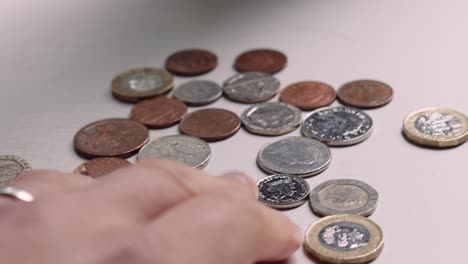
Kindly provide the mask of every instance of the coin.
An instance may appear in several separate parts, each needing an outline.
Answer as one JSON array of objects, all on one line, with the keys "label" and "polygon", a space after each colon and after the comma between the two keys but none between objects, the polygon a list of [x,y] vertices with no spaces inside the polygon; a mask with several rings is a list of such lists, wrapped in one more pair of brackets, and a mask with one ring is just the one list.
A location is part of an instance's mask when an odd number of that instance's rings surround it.
[{"label": "coin", "polygon": [[468,118],[463,114],[454,110],[442,108],[425,108],[416,111],[410,114],[405,118],[403,126],[403,132],[407,139],[419,145],[433,147],[441,148],[458,146],[468,140]]},{"label": "coin", "polygon": [[354,107],[367,109],[380,107],[387,104],[392,100],[393,96],[393,89],[389,85],[382,82],[377,81],[373,80],[357,80],[345,84],[339,89],[337,94],[339,99],[343,104],[348,105]]},{"label": "coin", "polygon": [[295,130],[299,125],[301,121],[301,111],[296,107],[280,102],[270,102],[252,106],[245,110],[241,116],[242,123],[247,130],[253,133],[263,135],[281,135]]},{"label": "coin", "polygon": [[357,109],[346,107],[333,107],[331,108],[327,108],[319,109],[310,113],[305,119],[302,125],[301,131],[304,136],[316,139],[325,143],[331,146],[346,146],[359,143],[370,137],[373,129],[373,121],[367,114]]},{"label": "coin", "polygon": [[208,108],[193,112],[183,118],[179,126],[181,133],[200,138],[209,142],[218,141],[231,137],[239,130],[241,123],[240,118],[234,113],[227,110],[214,108]]},{"label": "coin", "polygon": [[380,227],[370,220],[364,217],[356,215],[348,215],[335,215],[322,218],[312,224],[305,233],[304,246],[306,250],[321,262],[345,264],[346,263],[367,263],[376,258],[382,250],[384,244],[383,233]]},{"label": "coin", "polygon": [[280,175],[272,175],[264,178],[257,182],[257,186],[259,191],[259,200],[271,207],[281,209],[295,208],[305,203],[306,199],[310,192],[310,188],[308,184],[304,179],[289,175],[282,174]]},{"label": "coin", "polygon": [[85,157],[115,157],[127,157],[131,156],[149,140],[149,131],[145,126],[133,120],[120,118],[111,118],[97,121],[89,124],[80,129],[76,134],[73,141],[76,152]]},{"label": "coin", "polygon": [[204,141],[198,138],[182,135],[171,135],[167,136],[161,137],[147,144],[142,148],[140,150],[138,154],[138,159],[141,160],[146,158],[153,157],[177,160],[191,167],[198,168],[202,168],[206,166],[211,156],[211,150],[208,144]]},{"label": "coin", "polygon": [[313,81],[304,81],[300,82],[294,83],[288,86],[281,92],[280,96],[280,100],[286,103],[296,106],[301,109],[307,111],[312,110],[330,105],[334,101],[336,97],[336,93],[334,89],[329,85],[324,83]]},{"label": "coin", "polygon": [[187,106],[183,103],[178,100],[164,97],[157,97],[155,98],[149,99],[136,103],[133,107],[130,114],[130,119],[134,120],[145,125],[150,128],[162,128],[169,127],[179,122],[187,111]]},{"label": "coin", "polygon": [[127,102],[134,102],[159,95],[169,91],[173,85],[173,77],[171,74],[164,70],[156,68],[136,68],[124,72],[120,74],[112,80],[112,91],[114,96],[120,100]]},{"label": "coin", "polygon": [[256,72],[245,72],[233,76],[226,80],[223,85],[223,90],[226,96],[230,99],[237,102],[246,103],[254,103],[263,102],[268,100],[275,96],[279,92],[280,83],[278,79],[271,75],[266,73]]},{"label": "coin", "polygon": [[222,96],[222,90],[221,86],[214,82],[205,80],[193,80],[185,83],[176,88],[173,92],[173,96],[177,99],[190,105],[198,106],[210,104],[218,99]]},{"label": "coin", "polygon": [[378,194],[376,190],[367,184],[359,180],[343,179],[336,179],[327,181],[317,186],[311,191],[310,198],[310,205],[313,211],[318,214],[324,216],[342,214],[354,214],[364,216],[369,216],[375,211],[378,198]]},{"label": "coin", "polygon": [[16,155],[0,155],[0,186],[4,186],[8,185],[15,180],[25,171],[31,169],[30,164],[24,159]]},{"label": "coin", "polygon": [[275,50],[267,49],[256,49],[245,52],[241,54],[236,58],[234,66],[237,71],[241,72],[256,71],[260,72],[264,72],[272,74],[280,71],[286,67],[287,59],[285,55],[279,51]]},{"label": "coin", "polygon": [[179,51],[169,56],[166,60],[165,66],[168,71],[176,75],[188,76],[192,76],[199,75],[209,72],[214,69],[217,65],[217,56],[213,53],[209,51],[200,49],[188,49],[186,50]]},{"label": "coin", "polygon": [[260,168],[269,173],[276,174],[287,174],[300,177],[307,177],[318,174],[328,168],[331,160],[331,153],[329,149],[325,144],[313,139],[301,137],[288,137],[271,142],[265,145],[259,150],[257,158],[257,163]]},{"label": "coin", "polygon": [[113,157],[105,157],[101,158],[96,158],[85,162],[78,166],[72,173],[93,177],[91,178],[97,178],[104,175],[108,174],[113,171],[122,168],[126,167],[131,165],[131,163],[124,159]]}]

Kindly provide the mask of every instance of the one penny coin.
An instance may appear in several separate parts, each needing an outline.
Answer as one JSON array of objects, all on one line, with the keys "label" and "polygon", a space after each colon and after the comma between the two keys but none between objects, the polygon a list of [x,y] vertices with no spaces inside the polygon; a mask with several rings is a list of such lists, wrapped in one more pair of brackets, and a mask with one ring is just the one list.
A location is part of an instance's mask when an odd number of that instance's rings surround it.
[{"label": "one penny coin", "polygon": [[180,124],[180,131],[184,134],[200,138],[209,142],[218,141],[231,137],[238,131],[241,125],[241,119],[234,113],[223,109],[209,108],[194,112],[183,118]]},{"label": "one penny coin", "polygon": [[74,146],[77,153],[85,157],[91,158],[96,157],[129,157],[136,153],[149,139],[149,131],[145,126],[135,121],[129,119],[115,118],[110,119],[100,120],[89,124],[80,129],[76,134],[74,138]]},{"label": "one penny coin", "polygon": [[288,86],[281,92],[280,96],[280,100],[284,102],[295,106],[303,110],[312,110],[330,105],[334,101],[336,97],[336,93],[334,89],[329,85],[324,83],[313,81],[305,81],[294,83]]},{"label": "one penny coin", "polygon": [[145,100],[135,104],[130,113],[130,118],[145,125],[150,128],[163,128],[171,126],[179,122],[184,114],[187,112],[187,106],[183,103],[178,100],[170,98],[162,97],[157,97],[157,98]]},{"label": "one penny coin", "polygon": [[87,161],[83,163],[76,168],[73,173],[88,176],[95,178],[105,175],[115,170],[126,167],[131,165],[131,163],[124,159],[113,157],[104,157],[102,158],[98,158]]},{"label": "one penny coin", "polygon": [[189,76],[200,75],[208,72],[214,69],[217,65],[217,56],[213,53],[209,51],[200,49],[189,49],[185,50],[179,51],[169,56],[166,60],[165,66],[168,71],[176,75]]},{"label": "one penny coin", "polygon": [[241,72],[245,72],[249,71],[270,73],[271,74],[276,73],[284,69],[287,63],[287,58],[284,54],[279,51],[268,49],[258,49],[254,50],[251,50],[243,53],[236,58],[234,66],[237,71]]},{"label": "one penny coin", "polygon": [[382,82],[377,81],[373,80],[357,80],[344,84],[338,91],[338,98],[343,104],[354,107],[367,109],[380,107],[385,105],[391,101],[393,97],[393,89],[388,85]]}]

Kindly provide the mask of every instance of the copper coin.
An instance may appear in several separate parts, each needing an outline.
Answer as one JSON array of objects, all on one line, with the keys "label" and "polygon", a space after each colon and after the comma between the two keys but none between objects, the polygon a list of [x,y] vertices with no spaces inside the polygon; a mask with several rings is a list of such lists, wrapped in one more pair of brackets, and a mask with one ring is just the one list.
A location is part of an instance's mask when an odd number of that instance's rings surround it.
[{"label": "copper coin", "polygon": [[106,157],[102,158],[98,158],[87,161],[78,166],[72,173],[88,176],[95,178],[105,175],[115,170],[129,166],[131,163],[124,159],[113,157]]},{"label": "copper coin", "polygon": [[179,51],[169,56],[166,60],[165,66],[168,71],[172,73],[177,75],[188,76],[200,75],[208,72],[214,69],[217,65],[217,56],[213,53],[209,51],[200,49],[188,49],[186,50]]},{"label": "copper coin", "polygon": [[263,72],[272,74],[281,71],[286,65],[287,61],[287,57],[282,53],[278,51],[269,49],[257,49],[255,50],[251,50],[243,53],[236,58],[234,66],[239,72],[254,71],[259,72]]},{"label": "copper coin", "polygon": [[281,92],[280,96],[280,100],[287,103],[295,106],[303,110],[312,110],[330,105],[334,101],[336,97],[336,93],[334,89],[329,85],[324,83],[313,81],[305,81],[301,82],[294,83],[288,86]]},{"label": "copper coin", "polygon": [[388,85],[382,82],[377,81],[373,80],[357,80],[344,84],[338,91],[338,98],[343,104],[348,105],[354,107],[367,109],[372,108],[376,108],[385,105],[391,101],[393,97],[393,89]]},{"label": "copper coin", "polygon": [[145,100],[138,103],[134,105],[132,109],[130,114],[130,118],[145,125],[150,128],[163,128],[171,126],[179,122],[184,114],[187,112],[187,106],[183,103],[178,100],[170,98],[162,97],[157,97],[157,98]]},{"label": "copper coin", "polygon": [[238,131],[241,125],[241,119],[234,113],[223,109],[209,108],[194,112],[183,118],[180,124],[180,131],[184,134],[200,138],[209,142],[218,141],[231,137]]},{"label": "copper coin", "polygon": [[125,157],[129,157],[136,153],[149,139],[149,131],[145,126],[135,121],[128,119],[114,118],[112,119],[100,120],[89,124],[80,129],[76,134],[74,138],[74,146],[77,153],[85,157]]}]

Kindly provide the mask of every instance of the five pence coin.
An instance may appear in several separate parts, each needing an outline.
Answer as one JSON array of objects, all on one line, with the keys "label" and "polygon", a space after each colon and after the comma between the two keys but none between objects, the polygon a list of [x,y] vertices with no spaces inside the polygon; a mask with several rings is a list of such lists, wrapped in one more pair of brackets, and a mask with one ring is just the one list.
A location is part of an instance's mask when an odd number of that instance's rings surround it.
[{"label": "five pence coin", "polygon": [[284,174],[282,175],[272,175],[264,178],[257,182],[257,185],[259,193],[259,200],[269,206],[274,208],[283,209],[288,209],[297,207],[305,203],[310,191],[310,188],[308,184],[304,179],[289,175]]}]

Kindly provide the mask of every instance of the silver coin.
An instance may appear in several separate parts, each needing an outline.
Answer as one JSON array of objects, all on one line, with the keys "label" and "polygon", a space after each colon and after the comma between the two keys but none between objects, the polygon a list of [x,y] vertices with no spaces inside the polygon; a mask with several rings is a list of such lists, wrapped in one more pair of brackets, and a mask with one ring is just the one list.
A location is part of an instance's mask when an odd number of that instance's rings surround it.
[{"label": "silver coin", "polygon": [[234,101],[245,103],[255,103],[262,102],[266,101],[270,99],[278,93],[280,87],[280,83],[278,79],[271,75],[266,73],[254,72],[244,72],[231,77],[224,82],[223,89],[225,95],[230,99]]},{"label": "silver coin", "polygon": [[329,149],[325,144],[313,139],[301,137],[287,137],[264,145],[259,151],[257,158],[257,163],[260,168],[269,173],[276,174],[287,174],[302,177],[307,177],[318,174],[328,168],[331,160],[331,153]]},{"label": "silver coin", "polygon": [[24,159],[18,156],[14,155],[0,155],[0,186],[5,186],[9,184],[19,177],[25,170],[30,170],[31,168],[30,164]]},{"label": "silver coin", "polygon": [[214,82],[205,80],[193,80],[185,83],[176,88],[173,93],[174,97],[179,100],[190,105],[198,106],[210,104],[218,99],[222,96],[222,90],[221,86]]},{"label": "silver coin", "polygon": [[260,104],[249,107],[241,116],[242,123],[247,130],[255,134],[268,135],[280,135],[285,134],[294,130],[298,127],[301,121],[301,116],[302,112],[297,108],[291,105],[279,102],[269,102]]},{"label": "silver coin", "polygon": [[323,142],[331,146],[345,146],[359,143],[370,137],[373,129],[373,122],[370,116],[362,111],[353,108],[345,107],[334,107],[330,108],[321,108],[310,113],[305,119],[302,125],[301,131],[303,135]]},{"label": "silver coin", "polygon": [[367,184],[359,180],[343,179],[336,179],[327,181],[317,186],[311,191],[310,198],[310,205],[312,210],[319,215],[323,216],[343,214],[351,214],[365,216],[371,215],[376,209],[378,198],[378,194],[376,190]]},{"label": "silver coin", "polygon": [[161,137],[147,144],[141,148],[138,154],[138,159],[141,160],[147,158],[153,157],[171,159],[180,161],[191,167],[198,168],[202,168],[206,166],[211,156],[211,150],[208,144],[202,140],[194,137],[182,135],[171,135],[162,137]]},{"label": "silver coin", "polygon": [[257,182],[257,186],[259,191],[259,200],[273,208],[286,209],[297,207],[305,203],[306,199],[310,192],[310,188],[308,184],[304,179],[289,175],[283,174],[281,175],[272,175],[264,178]]}]

